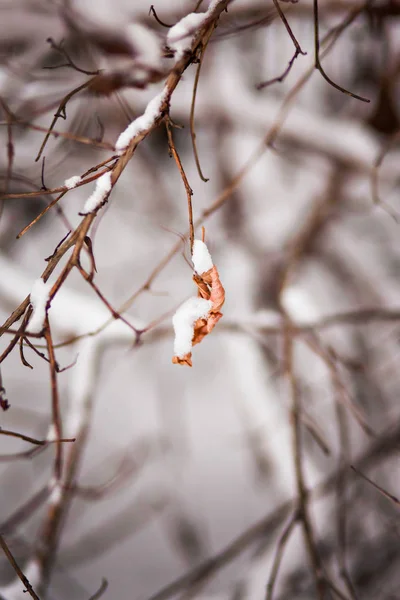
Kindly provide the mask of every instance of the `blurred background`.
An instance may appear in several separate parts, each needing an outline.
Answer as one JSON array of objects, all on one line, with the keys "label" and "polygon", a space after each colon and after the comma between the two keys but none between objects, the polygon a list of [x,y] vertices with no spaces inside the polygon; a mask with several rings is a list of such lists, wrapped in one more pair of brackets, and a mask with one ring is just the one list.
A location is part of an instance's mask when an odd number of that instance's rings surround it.
[{"label": "blurred background", "polygon": [[[163,123],[141,142],[90,231],[97,271],[94,281],[107,301],[143,333],[138,344],[132,329],[110,318],[109,309],[75,269],[50,305],[49,316],[59,368],[60,407],[66,432],[80,421],[78,441],[64,445],[68,487],[53,488],[54,444],[35,445],[8,435],[0,435],[0,532],[17,562],[41,597],[84,600],[100,590],[105,598],[142,600],[170,598],[225,599],[400,598],[398,496],[400,492],[399,334],[400,306],[399,188],[400,128],[400,6],[396,0],[319,0],[321,63],[332,82],[371,101],[367,103],[333,87],[314,66],[315,21],[312,1],[279,2],[301,51],[285,73],[296,49],[273,2],[234,0],[222,14],[202,58],[194,115],[196,142],[203,180],[198,173],[191,140],[190,115],[197,63],[188,66],[170,100],[174,139],[193,193],[194,218],[204,217],[207,243],[226,291],[223,320],[193,352],[193,369],[173,365],[172,313],[195,289],[190,262],[187,203],[183,181],[169,150]],[[157,0],[152,15],[149,3],[124,0],[0,0],[0,184],[2,188],[0,228],[0,309],[3,323],[26,297],[62,238],[83,219],[78,214],[93,189],[93,182],[71,190],[18,240],[17,236],[58,194],[43,194],[110,158],[117,137],[160,90],[175,61],[166,44],[167,29],[192,11],[207,11],[208,0]],[[1,413],[0,428],[52,442],[50,365],[25,344],[25,366],[17,345],[1,364],[2,385],[11,408]],[[27,598],[5,553],[0,555],[0,596],[5,600]],[[100,70],[111,77],[101,87],[85,87],[70,98],[39,160],[34,161],[61,101]],[[46,355],[45,340],[30,339]],[[12,338],[2,335],[2,352]]]}]

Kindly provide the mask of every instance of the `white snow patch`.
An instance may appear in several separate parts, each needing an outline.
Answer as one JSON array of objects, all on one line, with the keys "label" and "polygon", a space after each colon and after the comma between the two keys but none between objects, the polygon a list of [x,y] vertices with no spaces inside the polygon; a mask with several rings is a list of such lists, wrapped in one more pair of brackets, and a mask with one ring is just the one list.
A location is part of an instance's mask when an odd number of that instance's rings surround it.
[{"label": "white snow patch", "polygon": [[206,244],[201,240],[198,239],[194,240],[192,257],[192,261],[194,266],[194,270],[200,275],[210,270],[213,266],[213,262],[210,254]]},{"label": "white snow patch", "polygon": [[34,282],[30,296],[30,303],[33,309],[33,311],[28,324],[28,332],[33,333],[40,333],[43,329],[46,316],[46,309],[49,298],[49,294],[51,289],[50,285],[45,283],[40,277]]},{"label": "white snow patch", "polygon": [[192,351],[192,340],[194,332],[194,323],[200,318],[205,318],[212,307],[212,301],[197,297],[191,297],[178,308],[172,320],[175,333],[174,348],[174,355],[180,358]]},{"label": "white snow patch", "polygon": [[167,44],[169,48],[175,52],[175,59],[180,60],[186,51],[190,51],[193,38],[195,34],[207,17],[208,13],[190,13],[174,25],[169,31],[167,35]]},{"label": "white snow patch", "polygon": [[64,185],[67,189],[72,189],[77,186],[77,184],[81,182],[81,176],[77,175],[75,175],[65,180]]},{"label": "white snow patch", "polygon": [[108,171],[101,176],[97,180],[95,189],[91,195],[87,200],[85,204],[83,209],[82,214],[87,214],[97,209],[102,203],[105,199],[107,195],[110,191],[112,187],[112,183],[111,178],[112,172]]},{"label": "white snow patch", "polygon": [[139,134],[151,128],[154,124],[156,120],[160,115],[161,107],[167,96],[168,90],[166,87],[149,102],[145,110],[144,114],[140,116],[130,123],[126,129],[119,136],[115,145],[115,149],[118,153],[122,153],[127,148],[131,141],[133,139]]}]

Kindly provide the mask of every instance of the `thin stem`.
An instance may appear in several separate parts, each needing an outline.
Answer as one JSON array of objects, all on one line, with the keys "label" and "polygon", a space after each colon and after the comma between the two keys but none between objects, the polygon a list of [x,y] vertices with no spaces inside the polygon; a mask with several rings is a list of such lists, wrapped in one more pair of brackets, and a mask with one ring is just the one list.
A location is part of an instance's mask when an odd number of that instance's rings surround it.
[{"label": "thin stem", "polygon": [[194,237],[194,226],[193,217],[192,198],[193,192],[190,186],[180,158],[175,145],[172,134],[171,127],[171,123],[169,118],[167,118],[166,123],[166,127],[168,139],[169,147],[172,155],[175,160],[185,187],[187,198],[188,211],[189,229],[189,235],[191,255],[193,251]]},{"label": "thin stem", "polygon": [[343,93],[361,101],[367,103],[371,101],[364,97],[358,95],[344,88],[337,84],[327,75],[322,66],[320,60],[320,48],[319,25],[318,0],[313,0],[314,26],[314,39],[315,61],[315,67],[320,73],[325,80],[332,86]]},{"label": "thin stem", "polygon": [[9,548],[4,539],[0,533],[0,545],[4,552],[7,558],[14,569],[17,575],[21,581],[24,585],[26,590],[29,594],[34,600],[40,600],[39,596],[35,592],[27,577],[25,575],[19,566]]},{"label": "thin stem", "polygon": [[190,130],[192,142],[193,151],[196,165],[200,178],[205,182],[210,180],[204,176],[201,167],[198,153],[196,141],[195,124],[194,120],[195,116],[195,106],[200,73],[205,53],[207,46],[212,34],[212,30],[211,29],[203,44],[200,55],[198,66],[196,72],[193,89],[192,99],[190,113]]}]

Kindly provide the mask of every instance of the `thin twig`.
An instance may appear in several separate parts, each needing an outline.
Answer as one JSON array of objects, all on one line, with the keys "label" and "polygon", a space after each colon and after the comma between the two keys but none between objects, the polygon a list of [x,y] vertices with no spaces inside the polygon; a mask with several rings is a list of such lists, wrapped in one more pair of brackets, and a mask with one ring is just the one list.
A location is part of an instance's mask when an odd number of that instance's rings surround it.
[{"label": "thin twig", "polygon": [[193,151],[196,165],[199,175],[203,182],[207,182],[209,179],[204,176],[201,167],[198,153],[197,148],[196,140],[195,123],[194,121],[195,117],[195,106],[198,86],[201,68],[203,63],[205,53],[207,46],[212,34],[212,30],[210,30],[209,34],[206,38],[201,49],[199,60],[194,81],[193,89],[191,106],[190,111],[190,130],[192,142]]},{"label": "thin twig", "polygon": [[[0,435],[4,435],[6,436],[18,438],[24,441],[31,443],[35,445],[43,446],[53,443],[46,439],[40,440],[26,435],[21,433],[12,431],[10,430],[4,429],[0,427]],[[59,442],[74,442],[76,438],[61,438]]]},{"label": "thin twig", "polygon": [[37,162],[40,158],[55,125],[59,118],[66,119],[66,107],[70,99],[76,94],[90,86],[90,85],[94,79],[94,77],[87,81],[71,91],[63,98],[55,114],[52,122],[49,128],[41,145],[38,153],[34,161]]},{"label": "thin twig", "polygon": [[383,495],[390,500],[395,504],[400,507],[400,499],[395,496],[387,491],[383,488],[374,482],[364,474],[357,469],[357,468],[352,465],[351,464],[351,469],[364,479],[369,483]]},{"label": "thin twig", "polygon": [[166,120],[166,127],[168,139],[169,147],[172,155],[175,160],[185,187],[187,198],[188,209],[189,231],[189,236],[191,253],[193,252],[194,236],[193,210],[192,205],[192,198],[193,192],[190,186],[188,181],[181,161],[175,145],[173,139],[171,128],[172,126],[168,117]]},{"label": "thin twig", "polygon": [[276,77],[263,82],[257,84],[256,89],[260,90],[265,88],[275,83],[279,83],[283,82],[291,70],[295,61],[300,53],[296,47],[296,49],[289,62],[288,65],[282,73],[282,74]]},{"label": "thin twig", "polygon": [[5,541],[2,535],[0,533],[0,545],[7,557],[7,558],[21,581],[24,585],[27,591],[31,597],[35,600],[40,600],[39,596],[35,592],[32,586],[27,578],[19,566]]},{"label": "thin twig", "polygon": [[158,16],[155,9],[154,5],[151,5],[149,11],[149,15],[152,14],[157,22],[158,23],[164,27],[167,28],[171,28],[172,26],[173,25],[169,25],[162,21]]},{"label": "thin twig", "polygon": [[320,49],[319,26],[318,0],[313,0],[313,8],[314,30],[314,40],[315,62],[315,68],[319,71],[322,76],[330,85],[343,93],[361,101],[367,103],[371,101],[364,97],[358,95],[344,88],[337,84],[327,75],[322,66],[320,60]]},{"label": "thin twig", "polygon": [[73,61],[68,53],[63,46],[63,40],[58,45],[54,40],[50,37],[46,40],[52,49],[60,53],[66,58],[67,62],[68,63],[54,66],[46,66],[42,68],[49,69],[54,69],[62,67],[68,67],[72,68],[78,72],[87,75],[98,75],[100,70],[91,71],[85,70],[77,66]]}]

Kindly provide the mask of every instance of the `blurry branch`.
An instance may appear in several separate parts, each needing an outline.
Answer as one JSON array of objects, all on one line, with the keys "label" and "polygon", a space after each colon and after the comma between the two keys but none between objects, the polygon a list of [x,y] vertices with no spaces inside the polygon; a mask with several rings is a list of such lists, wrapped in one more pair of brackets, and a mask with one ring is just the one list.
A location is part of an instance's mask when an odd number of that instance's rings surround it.
[{"label": "blurry branch", "polygon": [[273,600],[273,593],[284,551],[292,533],[299,520],[299,511],[295,510],[289,519],[282,532],[277,544],[274,558],[267,586],[266,600]]},{"label": "blurry branch", "polygon": [[3,193],[7,193],[9,188],[10,182],[12,178],[12,172],[14,157],[14,150],[12,124],[13,116],[9,108],[4,99],[0,97],[0,104],[6,114],[7,140],[7,159],[8,163]]},{"label": "blurry branch", "polygon": [[41,578],[39,589],[45,591],[56,559],[57,550],[63,524],[73,498],[71,490],[76,484],[76,479],[85,448],[92,414],[94,390],[97,376],[101,350],[93,340],[81,342],[80,353],[80,359],[75,368],[73,388],[70,392],[70,406],[64,424],[67,434],[76,436],[76,441],[69,451],[65,456],[63,469],[60,480],[55,483],[55,487],[47,500],[47,511],[39,534],[35,557],[40,566]]},{"label": "blurry branch", "polygon": [[[101,484],[96,486],[84,486],[75,484],[68,489],[77,496],[89,501],[100,500],[111,493],[116,491],[121,488],[124,484],[131,483],[141,472],[149,458],[149,452],[150,448],[145,444],[134,448],[129,451],[129,455],[123,457],[114,474],[108,480]],[[136,458],[132,458],[133,454]]]},{"label": "blurry branch", "polygon": [[324,454],[328,456],[332,453],[328,443],[325,439],[323,433],[320,429],[317,423],[307,414],[303,408],[301,417],[304,425],[307,430]]},{"label": "blurry branch", "polygon": [[47,484],[34,494],[18,508],[4,521],[0,523],[0,531],[5,535],[12,534],[16,528],[28,519],[38,510],[43,506],[43,503],[49,495],[49,487]]},{"label": "blurry branch", "polygon": [[350,448],[349,428],[346,414],[340,399],[342,392],[340,385],[338,386],[337,380],[332,376],[332,385],[335,396],[335,403],[337,423],[339,435],[339,444],[340,450],[338,464],[337,488],[336,493],[337,497],[336,518],[337,537],[338,545],[337,559],[339,567],[339,571],[351,599],[357,600],[357,596],[348,568],[348,513],[350,508],[350,504],[348,500],[348,493],[349,471],[342,468],[351,461]]},{"label": "blurry branch", "polygon": [[[204,579],[209,579],[217,575],[219,571],[232,562],[252,545],[261,539],[269,539],[286,518],[288,519],[296,503],[292,498],[286,502],[242,533],[229,544],[220,552],[163,588],[158,592],[148,598],[148,600],[165,600],[188,588],[192,584]],[[353,462],[357,469],[363,469],[368,466],[376,465],[398,450],[398,445],[400,441],[400,423],[397,423],[391,431],[382,433],[358,459]],[[337,484],[337,478],[344,472],[350,469],[351,464],[346,464],[336,470],[320,484],[308,491],[308,501],[312,502],[334,492]]]},{"label": "blurry branch", "polygon": [[341,404],[347,408],[361,428],[366,434],[370,436],[374,435],[374,431],[369,424],[360,408],[356,405],[348,392],[340,374],[336,360],[336,358],[331,350],[324,347],[315,334],[303,336],[303,340],[313,351],[317,355],[322,359],[331,375],[333,381],[337,392],[336,398]]},{"label": "blurry branch", "polygon": [[387,204],[380,198],[379,191],[379,174],[384,160],[386,156],[397,142],[400,140],[400,130],[393,135],[389,139],[384,145],[381,151],[377,157],[373,166],[371,173],[371,190],[373,203],[387,208]]},{"label": "blurry branch", "polygon": [[[68,132],[63,132],[58,130],[52,129],[50,135],[54,136],[55,138],[60,137],[86,145],[108,150],[113,150],[114,148],[112,144],[105,142],[103,142]],[[0,126],[8,126],[12,123],[28,128],[32,130],[47,133],[49,128],[42,127],[25,120],[21,117],[11,114],[10,121],[0,121]]]},{"label": "blurry branch", "polygon": [[10,405],[6,397],[6,391],[3,385],[1,369],[0,370],[0,408],[4,411],[8,410],[8,409]]},{"label": "blurry branch", "polygon": [[54,69],[62,67],[68,67],[72,68],[76,71],[88,75],[95,75],[99,74],[99,70],[91,71],[85,70],[77,66],[73,61],[68,53],[63,46],[63,40],[58,44],[50,37],[46,40],[52,49],[58,52],[65,58],[67,62],[63,64],[49,67],[49,65],[43,68],[50,69]]},{"label": "blurry branch", "polygon": [[302,410],[300,397],[297,383],[295,377],[293,359],[293,341],[292,324],[287,316],[285,320],[284,349],[284,360],[286,375],[289,386],[289,395],[291,399],[291,419],[293,442],[293,449],[292,450],[296,482],[298,503],[298,518],[303,530],[304,538],[314,578],[317,595],[320,600],[324,600],[327,587],[327,580],[323,573],[323,565],[318,551],[315,533],[311,520],[311,516],[309,510],[309,495],[306,487],[304,471],[302,434],[301,433],[301,414]]},{"label": "blurry branch", "polygon": [[106,591],[108,587],[108,583],[107,579],[103,578],[101,584],[99,588],[88,600],[99,600],[103,595]]},{"label": "blurry branch", "polygon": [[63,564],[68,566],[81,565],[85,562],[91,562],[116,547],[120,547],[122,543],[140,531],[160,515],[167,507],[171,501],[168,494],[153,489],[151,493],[141,494],[134,501],[130,500],[126,506],[117,511],[113,512],[97,526],[87,532],[81,533],[77,542],[63,548],[62,553]]}]

